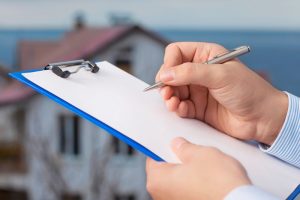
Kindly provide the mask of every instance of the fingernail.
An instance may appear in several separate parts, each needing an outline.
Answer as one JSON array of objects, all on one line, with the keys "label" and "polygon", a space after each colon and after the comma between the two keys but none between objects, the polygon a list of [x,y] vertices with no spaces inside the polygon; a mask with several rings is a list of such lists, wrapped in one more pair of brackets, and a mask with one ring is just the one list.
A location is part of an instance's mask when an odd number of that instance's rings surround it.
[{"label": "fingernail", "polygon": [[179,137],[174,139],[173,139],[172,143],[172,147],[176,149],[180,149],[180,148],[183,144],[188,142],[188,141],[181,137]]},{"label": "fingernail", "polygon": [[174,79],[174,71],[169,69],[167,70],[165,70],[160,73],[160,77],[159,77],[162,82],[166,82],[170,81]]}]

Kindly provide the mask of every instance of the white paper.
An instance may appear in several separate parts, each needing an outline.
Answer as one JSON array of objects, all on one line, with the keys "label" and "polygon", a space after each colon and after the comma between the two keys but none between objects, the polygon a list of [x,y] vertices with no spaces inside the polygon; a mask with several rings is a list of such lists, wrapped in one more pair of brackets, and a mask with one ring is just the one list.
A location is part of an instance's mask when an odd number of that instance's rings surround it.
[{"label": "white paper", "polygon": [[156,89],[148,92],[143,92],[143,89],[149,85],[107,62],[96,63],[101,69],[96,75],[83,70],[76,74],[72,74],[69,78],[65,79],[59,77],[50,71],[41,71],[30,73],[23,73],[24,77],[83,111],[110,126],[144,146],[168,162],[179,162],[175,155],[171,152],[170,143],[173,138],[180,136],[185,138],[193,143],[203,145],[216,147],[239,160],[246,169],[250,178],[254,184],[282,198],[286,198],[300,182],[300,170],[262,152],[256,147],[245,143],[225,135],[197,120],[185,119],[179,117],[175,114],[167,111],[163,101]]}]

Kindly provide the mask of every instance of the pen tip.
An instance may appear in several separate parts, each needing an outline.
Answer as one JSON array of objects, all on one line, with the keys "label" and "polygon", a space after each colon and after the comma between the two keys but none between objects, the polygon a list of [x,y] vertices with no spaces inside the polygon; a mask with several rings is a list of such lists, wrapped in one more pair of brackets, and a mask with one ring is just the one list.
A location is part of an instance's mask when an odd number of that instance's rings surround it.
[{"label": "pen tip", "polygon": [[146,88],[142,91],[145,92],[146,92],[150,90],[151,88],[151,86],[150,86]]}]

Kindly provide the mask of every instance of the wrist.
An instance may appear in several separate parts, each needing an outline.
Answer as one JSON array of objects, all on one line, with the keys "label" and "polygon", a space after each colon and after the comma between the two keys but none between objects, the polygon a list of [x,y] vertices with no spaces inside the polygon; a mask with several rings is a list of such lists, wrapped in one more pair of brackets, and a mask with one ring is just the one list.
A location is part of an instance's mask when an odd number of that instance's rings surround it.
[{"label": "wrist", "polygon": [[287,114],[288,108],[288,97],[284,92],[277,90],[276,90],[273,95],[268,95],[268,97],[263,105],[264,105],[264,109],[262,109],[263,114],[261,115],[263,116],[259,123],[258,123],[261,128],[256,129],[261,132],[256,133],[260,137],[256,140],[258,141],[271,146],[273,142],[274,142],[283,126]]}]

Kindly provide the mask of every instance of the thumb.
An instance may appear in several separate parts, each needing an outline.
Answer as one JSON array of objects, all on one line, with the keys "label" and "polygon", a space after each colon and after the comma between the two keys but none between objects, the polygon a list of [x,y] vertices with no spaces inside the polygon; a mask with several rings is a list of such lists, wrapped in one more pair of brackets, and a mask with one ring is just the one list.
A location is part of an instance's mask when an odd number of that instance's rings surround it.
[{"label": "thumb", "polygon": [[202,85],[208,87],[208,88],[217,87],[220,82],[226,78],[226,72],[224,69],[229,67],[227,66],[225,67],[220,64],[204,64],[194,63],[188,62],[190,63],[185,63],[176,66],[163,69],[160,73],[159,76],[160,81],[168,85],[176,86],[193,84]]},{"label": "thumb", "polygon": [[172,144],[171,145],[174,152],[177,156],[183,163],[188,162],[193,159],[193,157],[199,149],[200,148],[202,148],[198,145],[196,145],[189,142],[185,139],[181,137],[179,137],[172,140]]}]

